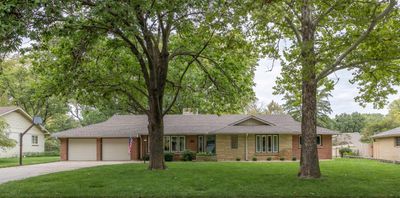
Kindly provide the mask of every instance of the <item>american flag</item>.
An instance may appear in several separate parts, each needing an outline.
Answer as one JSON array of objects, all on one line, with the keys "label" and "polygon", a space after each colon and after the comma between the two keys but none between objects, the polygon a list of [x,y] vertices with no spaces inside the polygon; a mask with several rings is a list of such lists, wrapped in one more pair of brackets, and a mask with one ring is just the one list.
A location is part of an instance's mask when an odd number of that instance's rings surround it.
[{"label": "american flag", "polygon": [[130,154],[131,152],[133,142],[133,138],[129,138],[128,151]]}]

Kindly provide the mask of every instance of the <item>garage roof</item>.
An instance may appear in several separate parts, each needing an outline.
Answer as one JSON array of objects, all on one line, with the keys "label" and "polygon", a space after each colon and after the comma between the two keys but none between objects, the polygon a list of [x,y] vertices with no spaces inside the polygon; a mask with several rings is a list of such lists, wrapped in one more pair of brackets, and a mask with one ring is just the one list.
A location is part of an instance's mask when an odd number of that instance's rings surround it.
[{"label": "garage roof", "polygon": [[[168,135],[179,134],[189,135],[212,134],[242,134],[246,133],[253,134],[300,134],[301,124],[288,115],[213,115],[209,114],[207,115],[166,115],[164,118],[164,134]],[[139,135],[145,135],[149,133],[147,127],[148,123],[146,115],[116,115],[104,122],[83,127],[68,130],[53,134],[53,136],[58,138],[73,137],[135,137]],[[336,132],[328,129],[318,127],[317,132],[320,134],[337,134]],[[250,120],[256,120],[260,124],[250,125],[242,125],[240,124]]]},{"label": "garage roof", "polygon": [[372,136],[372,138],[378,138],[393,137],[400,137],[400,127],[397,127],[399,128],[395,128],[384,132],[382,132],[376,135]]}]

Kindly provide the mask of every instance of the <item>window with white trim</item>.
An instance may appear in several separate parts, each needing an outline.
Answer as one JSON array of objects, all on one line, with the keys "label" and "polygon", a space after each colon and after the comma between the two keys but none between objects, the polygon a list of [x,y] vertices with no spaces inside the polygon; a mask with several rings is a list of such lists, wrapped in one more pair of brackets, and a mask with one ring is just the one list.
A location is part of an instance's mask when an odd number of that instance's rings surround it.
[{"label": "window with white trim", "polygon": [[279,136],[277,135],[256,135],[256,152],[259,153],[271,152],[275,153],[279,151]]},{"label": "window with white trim", "polygon": [[167,152],[183,152],[185,149],[185,136],[164,136],[164,151]]},{"label": "window with white trim", "polygon": [[[322,146],[322,136],[321,135],[317,135],[316,142],[317,140],[317,145],[320,146]],[[300,135],[299,137],[299,145],[302,145],[303,143],[302,137]]]},{"label": "window with white trim", "polygon": [[38,136],[36,135],[32,135],[32,145],[38,145]]},{"label": "window with white trim", "polygon": [[395,140],[395,146],[400,146],[400,137],[396,137]]},{"label": "window with white trim", "polygon": [[198,136],[198,152],[205,152],[205,145],[204,136]]}]

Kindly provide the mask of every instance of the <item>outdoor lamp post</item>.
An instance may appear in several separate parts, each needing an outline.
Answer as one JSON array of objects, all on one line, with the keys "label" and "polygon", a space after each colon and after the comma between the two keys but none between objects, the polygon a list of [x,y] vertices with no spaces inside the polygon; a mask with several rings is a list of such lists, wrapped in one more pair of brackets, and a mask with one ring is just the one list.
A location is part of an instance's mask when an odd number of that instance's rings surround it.
[{"label": "outdoor lamp post", "polygon": [[23,146],[23,137],[33,126],[37,125],[41,125],[43,122],[42,118],[38,116],[35,116],[32,121],[32,124],[22,133],[20,133],[19,140],[20,145],[19,160],[19,164],[21,167],[22,163]]}]

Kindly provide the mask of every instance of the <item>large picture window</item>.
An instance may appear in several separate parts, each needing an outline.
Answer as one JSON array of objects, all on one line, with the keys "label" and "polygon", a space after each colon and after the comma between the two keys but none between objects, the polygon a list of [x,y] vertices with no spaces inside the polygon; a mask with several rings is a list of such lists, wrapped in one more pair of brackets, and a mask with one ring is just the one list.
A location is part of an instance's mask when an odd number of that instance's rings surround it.
[{"label": "large picture window", "polygon": [[164,136],[164,151],[167,152],[183,152],[185,149],[185,136]]},{"label": "large picture window", "polygon": [[259,153],[271,152],[275,153],[279,151],[279,136],[277,135],[256,135],[256,152]]}]

